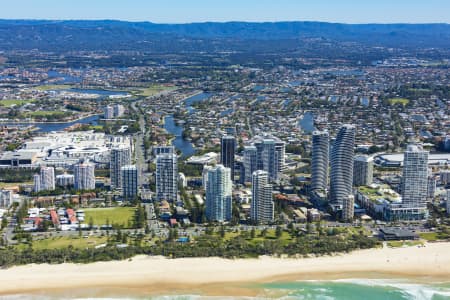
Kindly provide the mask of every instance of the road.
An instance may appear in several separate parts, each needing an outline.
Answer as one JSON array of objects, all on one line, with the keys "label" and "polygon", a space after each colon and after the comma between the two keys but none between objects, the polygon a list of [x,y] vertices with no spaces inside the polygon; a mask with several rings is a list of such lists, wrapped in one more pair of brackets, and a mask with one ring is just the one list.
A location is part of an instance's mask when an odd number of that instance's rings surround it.
[{"label": "road", "polygon": [[131,104],[132,109],[139,115],[139,120],[140,132],[134,135],[135,148],[135,153],[136,165],[138,169],[139,175],[139,184],[142,188],[142,186],[148,184],[148,165],[145,158],[146,157],[145,153],[144,140],[147,135],[144,116],[141,113],[137,106],[142,101],[136,101]]},{"label": "road", "polygon": [[5,230],[4,228],[3,238],[5,245],[11,245],[17,243],[17,241],[13,239],[14,235],[14,230],[17,225],[17,212],[23,205],[26,199],[23,196],[20,201],[19,204],[13,212],[11,217],[8,217],[8,224],[6,228]]}]

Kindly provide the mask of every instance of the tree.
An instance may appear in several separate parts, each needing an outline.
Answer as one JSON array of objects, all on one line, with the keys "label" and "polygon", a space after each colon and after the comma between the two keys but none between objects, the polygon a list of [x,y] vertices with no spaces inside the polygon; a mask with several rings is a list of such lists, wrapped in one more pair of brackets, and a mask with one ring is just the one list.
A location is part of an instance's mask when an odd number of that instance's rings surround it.
[{"label": "tree", "polygon": [[256,236],[256,231],[254,227],[253,227],[251,231],[251,237],[253,240]]},{"label": "tree", "polygon": [[265,238],[267,235],[267,231],[268,233],[267,228],[264,228],[261,232],[261,236]]},{"label": "tree", "polygon": [[282,229],[279,225],[278,227],[277,225],[275,233],[276,237],[276,238],[280,238],[282,235]]},{"label": "tree", "polygon": [[6,216],[3,216],[1,224],[1,228],[4,229],[2,228],[6,228],[7,224],[7,220]]}]

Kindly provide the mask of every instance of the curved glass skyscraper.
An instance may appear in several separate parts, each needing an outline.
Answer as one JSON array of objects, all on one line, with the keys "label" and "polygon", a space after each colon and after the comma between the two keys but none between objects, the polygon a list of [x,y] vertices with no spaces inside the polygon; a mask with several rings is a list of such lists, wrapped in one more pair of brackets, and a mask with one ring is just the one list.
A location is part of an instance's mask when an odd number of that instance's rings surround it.
[{"label": "curved glass skyscraper", "polygon": [[324,191],[327,190],[328,184],[329,146],[329,135],[327,131],[314,131],[312,137],[312,150],[311,173],[311,191],[320,190]]},{"label": "curved glass skyscraper", "polygon": [[345,199],[352,194],[353,172],[353,162],[355,138],[356,129],[354,125],[350,125],[346,124],[341,127],[337,135],[331,151],[331,165],[330,188],[330,205],[334,208],[341,208]]}]

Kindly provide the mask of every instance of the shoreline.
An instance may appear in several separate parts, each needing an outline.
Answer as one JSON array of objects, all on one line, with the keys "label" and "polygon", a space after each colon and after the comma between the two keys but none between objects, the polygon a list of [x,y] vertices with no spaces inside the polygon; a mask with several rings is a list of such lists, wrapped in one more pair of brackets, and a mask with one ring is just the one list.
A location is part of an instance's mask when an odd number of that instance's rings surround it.
[{"label": "shoreline", "polygon": [[330,280],[360,278],[376,278],[409,280],[427,283],[450,282],[450,242],[428,244],[424,247],[390,248],[360,250],[345,254],[308,258],[283,258],[263,257],[256,259],[224,259],[215,257],[207,258],[188,258],[170,259],[161,257],[139,256],[123,261],[99,262],[88,264],[26,265],[0,270],[0,295],[9,295],[43,293],[65,293],[69,290],[103,295],[108,294],[132,293],[140,295],[178,294],[183,292],[210,295],[222,295],[253,296],[255,289],[250,287],[260,284],[287,281],[318,280]]}]

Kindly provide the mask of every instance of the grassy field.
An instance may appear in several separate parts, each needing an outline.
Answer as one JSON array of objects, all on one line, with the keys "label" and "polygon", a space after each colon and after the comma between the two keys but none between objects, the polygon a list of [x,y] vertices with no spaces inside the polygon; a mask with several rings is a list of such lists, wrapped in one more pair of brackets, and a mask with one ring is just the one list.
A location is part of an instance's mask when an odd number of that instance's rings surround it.
[{"label": "grassy field", "polygon": [[16,187],[20,185],[33,184],[33,182],[31,181],[27,182],[0,182],[0,189],[5,188]]},{"label": "grassy field", "polygon": [[56,90],[61,90],[68,89],[72,88],[72,85],[66,85],[62,84],[60,85],[43,85],[36,87],[36,89],[41,91]]},{"label": "grassy field", "polygon": [[101,244],[106,243],[108,237],[98,237],[90,236],[87,238],[76,236],[71,237],[55,237],[42,240],[33,241],[33,249],[37,250],[48,249],[66,248],[71,245],[75,248],[80,248],[78,249],[87,248],[91,248]]},{"label": "grassy field", "polygon": [[110,224],[115,224],[122,225],[127,229],[129,221],[133,219],[135,208],[131,207],[115,207],[113,208],[102,208],[84,209],[86,222],[90,222],[89,221],[91,217],[93,221],[93,224],[99,226],[108,224],[107,223],[108,220]]},{"label": "grassy field", "polygon": [[[255,238],[251,239],[249,234],[249,239],[251,243],[263,242],[265,239],[270,240],[278,240],[282,245],[286,244],[292,240],[292,239],[289,233],[285,231],[283,231],[281,237],[278,239],[276,236],[275,230],[271,229],[270,228],[267,232],[266,237],[262,237],[261,235],[261,231],[256,229],[255,234]],[[224,238],[224,240],[230,240],[240,235],[240,233],[236,232],[226,232]]]},{"label": "grassy field", "polygon": [[153,85],[147,88],[143,88],[136,91],[136,94],[147,97],[155,95],[164,91],[170,91],[176,89],[175,87],[169,87],[161,85]]},{"label": "grassy field", "polygon": [[30,99],[28,100],[0,100],[0,106],[9,107],[11,107],[15,105],[17,106],[21,106],[25,104],[34,102],[35,100]]},{"label": "grassy field", "polygon": [[387,242],[388,246],[391,247],[395,248],[398,247],[404,247],[404,246],[408,247],[412,246],[423,245],[423,242],[421,241],[414,240],[410,240],[408,241],[391,241]]},{"label": "grassy field", "polygon": [[438,233],[434,232],[427,232],[425,233],[419,233],[419,237],[422,239],[429,241],[434,241],[438,240]]},{"label": "grassy field", "polygon": [[393,98],[389,99],[389,101],[390,105],[401,104],[404,106],[408,104],[409,102],[409,100],[405,98]]},{"label": "grassy field", "polygon": [[26,114],[26,116],[31,117],[47,117],[52,116],[56,117],[57,116],[61,116],[65,114],[66,114],[66,112],[58,111],[34,111]]}]

